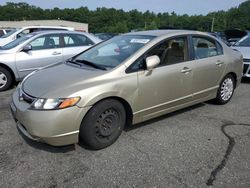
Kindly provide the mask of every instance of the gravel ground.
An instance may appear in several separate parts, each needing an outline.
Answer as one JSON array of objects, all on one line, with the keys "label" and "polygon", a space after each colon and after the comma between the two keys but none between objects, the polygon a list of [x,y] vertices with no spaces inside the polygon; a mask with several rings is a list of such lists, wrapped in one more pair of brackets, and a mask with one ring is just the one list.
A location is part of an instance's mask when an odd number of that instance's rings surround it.
[{"label": "gravel ground", "polygon": [[132,127],[124,131],[116,143],[105,149],[98,151],[93,151],[86,149],[78,144],[64,147],[52,147],[45,144],[37,143],[26,139],[20,135],[11,116],[8,105],[12,90],[0,93],[0,188],[15,187],[131,187],[206,187],[210,186],[217,187],[250,187],[250,79],[244,80],[236,92],[230,103],[220,106],[209,103],[203,103]]}]

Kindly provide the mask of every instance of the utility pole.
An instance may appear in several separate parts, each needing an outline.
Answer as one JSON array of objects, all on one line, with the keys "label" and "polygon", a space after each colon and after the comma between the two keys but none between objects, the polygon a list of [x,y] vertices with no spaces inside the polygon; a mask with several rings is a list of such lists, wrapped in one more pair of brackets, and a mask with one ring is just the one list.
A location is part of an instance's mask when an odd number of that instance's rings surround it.
[{"label": "utility pole", "polygon": [[211,32],[215,31],[214,30],[214,28],[215,16],[213,16],[211,28]]}]

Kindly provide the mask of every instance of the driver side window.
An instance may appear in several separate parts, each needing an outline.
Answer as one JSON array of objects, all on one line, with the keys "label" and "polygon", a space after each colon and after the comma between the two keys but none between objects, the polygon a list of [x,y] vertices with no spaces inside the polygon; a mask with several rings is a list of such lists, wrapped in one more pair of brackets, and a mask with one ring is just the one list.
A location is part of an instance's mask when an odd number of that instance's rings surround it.
[{"label": "driver side window", "polygon": [[32,50],[38,50],[49,49],[56,48],[60,47],[59,40],[59,35],[44,35],[46,36],[42,36],[37,38],[31,42],[30,43],[31,47],[32,45]]}]

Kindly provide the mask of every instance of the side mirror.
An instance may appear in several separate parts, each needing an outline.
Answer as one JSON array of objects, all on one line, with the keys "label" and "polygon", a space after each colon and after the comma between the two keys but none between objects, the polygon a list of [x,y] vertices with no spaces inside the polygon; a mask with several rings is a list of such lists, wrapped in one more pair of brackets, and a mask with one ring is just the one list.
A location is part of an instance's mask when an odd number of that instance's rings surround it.
[{"label": "side mirror", "polygon": [[146,62],[147,70],[151,71],[152,70],[160,63],[160,58],[156,55],[154,55],[146,58]]},{"label": "side mirror", "polygon": [[22,50],[23,52],[27,52],[31,50],[32,50],[32,46],[29,44],[25,46],[24,46]]}]

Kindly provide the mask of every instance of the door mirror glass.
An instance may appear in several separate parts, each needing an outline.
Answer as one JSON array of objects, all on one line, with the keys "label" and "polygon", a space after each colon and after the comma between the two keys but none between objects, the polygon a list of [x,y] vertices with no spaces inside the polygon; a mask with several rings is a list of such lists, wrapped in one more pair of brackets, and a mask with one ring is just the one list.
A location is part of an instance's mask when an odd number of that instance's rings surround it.
[{"label": "door mirror glass", "polygon": [[149,71],[154,69],[160,62],[160,58],[156,55],[154,55],[146,58],[146,62],[147,70],[149,70]]},{"label": "door mirror glass", "polygon": [[29,44],[25,46],[24,46],[22,51],[27,52],[31,50],[32,50],[32,46]]}]

